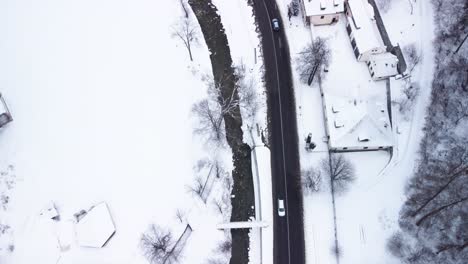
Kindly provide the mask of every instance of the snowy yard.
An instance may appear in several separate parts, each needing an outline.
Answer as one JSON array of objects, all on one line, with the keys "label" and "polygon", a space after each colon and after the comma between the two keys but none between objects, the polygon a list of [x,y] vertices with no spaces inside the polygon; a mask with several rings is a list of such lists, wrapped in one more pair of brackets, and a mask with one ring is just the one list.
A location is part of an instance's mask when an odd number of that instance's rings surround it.
[{"label": "snowy yard", "polygon": [[[7,263],[67,263],[147,263],[138,247],[141,235],[151,223],[173,229],[176,237],[180,230],[175,210],[180,207],[194,231],[184,252],[184,263],[204,263],[208,256],[215,256],[218,243],[224,239],[224,232],[216,230],[216,224],[224,220],[212,203],[212,197],[206,206],[187,192],[187,185],[192,183],[194,176],[193,168],[197,161],[212,154],[212,150],[199,138],[193,135],[191,108],[194,102],[205,96],[206,86],[201,77],[211,73],[210,58],[200,31],[198,44],[193,49],[194,61],[190,62],[187,51],[180,40],[172,36],[172,26],[183,13],[178,1],[122,1],[40,2],[23,0],[1,2],[0,7],[0,34],[4,40],[0,45],[0,84],[15,121],[0,133],[0,170],[16,175],[7,210],[0,211],[2,221],[11,226],[6,245],[14,244],[13,253],[0,253],[0,262]],[[103,249],[80,248],[74,241],[72,214],[103,201],[108,204],[117,231]],[[59,224],[39,216],[40,211],[53,200],[61,217]],[[57,239],[66,235],[72,237],[66,241],[70,248],[60,251]],[[229,151],[220,150],[219,156],[226,157],[226,170],[230,170]],[[242,2],[244,10],[248,10],[246,3]]]},{"label": "snowy yard", "polygon": [[[187,191],[197,175],[205,177],[210,169],[202,166],[200,170],[195,169],[200,160],[217,158],[226,173],[232,170],[230,151],[224,148],[215,148],[193,133],[193,127],[196,121],[191,111],[193,104],[206,96],[206,77],[212,73],[207,46],[195,21],[198,42],[192,48],[194,62],[190,61],[186,47],[173,34],[176,23],[184,13],[179,1],[104,1],[60,2],[50,0],[40,4],[33,1],[6,1],[0,5],[0,15],[5,22],[0,27],[0,33],[6,40],[0,44],[0,86],[15,121],[0,132],[0,191],[9,197],[2,205],[0,227],[6,227],[0,236],[0,263],[147,263],[139,247],[141,235],[151,223],[169,229],[177,239],[188,222],[193,230],[182,254],[182,263],[205,263],[208,258],[226,261],[230,253],[221,252],[220,245],[230,238],[229,232],[215,229],[218,224],[229,220],[229,179],[214,179],[212,192],[204,195],[205,202]],[[255,129],[251,137],[247,130],[257,127],[266,128],[266,105],[261,78],[263,65],[251,7],[243,0],[226,2],[215,1],[223,20],[235,64],[246,68],[245,81],[252,82],[258,94],[259,108],[255,117],[243,112],[245,141],[257,145],[261,142]],[[102,249],[84,248],[78,245],[74,214],[103,201],[107,203],[116,231]],[[269,151],[259,148],[257,152],[259,171],[258,194],[262,204],[261,213],[270,226],[262,232],[252,232],[251,261],[255,264],[262,255],[264,262],[271,262],[272,250],[271,175],[269,169]],[[60,216],[59,222],[50,219],[50,209],[44,217],[44,209],[52,203]],[[169,12],[173,19],[166,19]]]}]

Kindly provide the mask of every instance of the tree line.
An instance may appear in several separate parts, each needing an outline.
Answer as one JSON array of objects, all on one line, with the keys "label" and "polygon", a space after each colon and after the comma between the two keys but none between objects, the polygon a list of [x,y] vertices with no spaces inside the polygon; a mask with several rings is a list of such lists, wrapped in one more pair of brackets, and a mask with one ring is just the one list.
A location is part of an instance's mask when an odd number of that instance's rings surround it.
[{"label": "tree line", "polygon": [[390,251],[405,263],[433,263],[456,264],[466,263],[468,256],[468,99],[468,47],[464,42],[468,33],[466,29],[468,22],[468,2],[461,0],[431,0],[434,6],[436,31],[436,37],[434,41],[435,61],[435,72],[432,84],[431,101],[427,111],[427,115],[424,130],[425,134],[420,144],[419,155],[414,174],[406,188],[406,200],[400,212],[399,223],[401,231],[392,236],[388,244]]}]

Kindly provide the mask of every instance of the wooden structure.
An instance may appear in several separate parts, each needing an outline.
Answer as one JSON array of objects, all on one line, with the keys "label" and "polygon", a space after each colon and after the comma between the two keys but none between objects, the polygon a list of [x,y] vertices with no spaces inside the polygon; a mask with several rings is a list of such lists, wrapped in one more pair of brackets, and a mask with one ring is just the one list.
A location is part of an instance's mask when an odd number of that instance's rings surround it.
[{"label": "wooden structure", "polygon": [[1,92],[0,95],[0,128],[4,126],[13,120],[6,103],[2,96]]}]

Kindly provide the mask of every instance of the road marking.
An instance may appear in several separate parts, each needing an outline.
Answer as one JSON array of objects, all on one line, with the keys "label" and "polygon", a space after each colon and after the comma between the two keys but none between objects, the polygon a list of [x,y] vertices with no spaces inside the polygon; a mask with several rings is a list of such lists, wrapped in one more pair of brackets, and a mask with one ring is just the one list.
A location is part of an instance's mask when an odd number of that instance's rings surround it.
[{"label": "road marking", "polygon": [[[284,185],[285,191],[285,200],[288,201],[288,196],[286,174],[286,169],[285,158],[284,145],[283,122],[282,118],[283,118],[282,112],[280,84],[279,77],[278,64],[276,52],[276,47],[274,37],[274,33],[270,25],[270,29],[273,45],[274,51],[275,65],[277,76],[277,86],[279,98],[280,123],[281,131],[282,152],[283,160],[284,177],[285,187]],[[286,213],[287,232],[288,252],[288,263],[291,263],[290,241],[289,222],[289,214],[288,210],[289,210],[288,206],[285,207]],[[267,14],[268,20],[271,21],[271,18],[268,9],[264,0],[262,0],[264,6]],[[275,7],[276,9],[276,4]]]}]

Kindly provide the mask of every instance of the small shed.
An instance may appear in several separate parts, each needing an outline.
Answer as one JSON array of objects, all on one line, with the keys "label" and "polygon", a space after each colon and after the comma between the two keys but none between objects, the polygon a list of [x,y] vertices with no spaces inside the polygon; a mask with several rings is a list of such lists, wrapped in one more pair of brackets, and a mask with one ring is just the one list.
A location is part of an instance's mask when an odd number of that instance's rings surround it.
[{"label": "small shed", "polygon": [[344,0],[302,0],[303,15],[306,23],[316,25],[322,25],[331,24],[338,21],[339,17],[339,14],[344,12]]},{"label": "small shed", "polygon": [[398,62],[398,58],[394,55],[388,52],[380,54],[372,55],[367,63],[368,69],[371,76],[373,80],[382,80],[394,76],[398,74],[398,68],[397,70]]},{"label": "small shed", "polygon": [[102,202],[92,207],[87,211],[86,215],[81,218],[76,225],[76,232],[78,243],[81,247],[102,248],[107,243],[116,232],[114,223],[112,218],[108,207],[106,203]]},{"label": "small shed", "polygon": [[0,94],[0,128],[4,126],[13,120],[11,114],[3,97],[1,93]]}]

